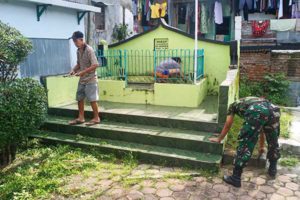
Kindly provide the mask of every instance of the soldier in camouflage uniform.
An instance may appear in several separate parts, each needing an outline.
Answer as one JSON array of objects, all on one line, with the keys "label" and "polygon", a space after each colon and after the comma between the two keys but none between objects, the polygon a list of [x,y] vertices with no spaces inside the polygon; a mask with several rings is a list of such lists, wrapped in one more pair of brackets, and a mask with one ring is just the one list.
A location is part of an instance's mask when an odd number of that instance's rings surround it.
[{"label": "soldier in camouflage uniform", "polygon": [[223,129],[219,137],[215,138],[211,138],[210,141],[215,142],[221,142],[224,138],[230,129],[233,122],[233,119],[235,114],[239,116],[245,120],[243,126],[240,131],[238,139],[239,143],[236,154],[234,163],[233,176],[224,176],[224,181],[228,183],[237,187],[241,187],[241,177],[242,171],[251,157],[252,153],[257,142],[260,134],[262,131],[264,133],[267,140],[268,148],[267,158],[269,159],[270,165],[268,172],[270,176],[275,177],[277,170],[277,161],[280,157],[279,147],[278,143],[278,139],[280,132],[280,109],[276,106],[271,103],[267,100],[262,98],[252,97],[247,97],[235,102],[231,104],[228,110],[227,119]]}]

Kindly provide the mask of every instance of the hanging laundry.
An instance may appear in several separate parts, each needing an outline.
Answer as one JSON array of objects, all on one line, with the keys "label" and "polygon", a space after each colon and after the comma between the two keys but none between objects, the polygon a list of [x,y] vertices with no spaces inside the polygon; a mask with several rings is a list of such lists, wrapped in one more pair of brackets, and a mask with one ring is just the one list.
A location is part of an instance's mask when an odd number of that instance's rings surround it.
[{"label": "hanging laundry", "polygon": [[138,12],[137,0],[132,0],[132,10],[133,16],[137,16]]},{"label": "hanging laundry", "polygon": [[155,5],[151,5],[150,7],[151,11],[151,18],[154,19],[160,18],[165,16],[166,14],[167,4],[166,2],[161,4],[156,3]]},{"label": "hanging laundry", "polygon": [[283,18],[283,0],[280,0],[279,5],[278,18],[279,20],[282,16]]},{"label": "hanging laundry", "polygon": [[240,0],[240,2],[239,7],[241,11],[243,9],[245,4],[247,4],[247,5],[250,10],[253,6],[253,0]]},{"label": "hanging laundry", "polygon": [[151,3],[150,0],[145,0],[144,9],[145,12],[144,13],[146,16],[147,14],[150,10]]},{"label": "hanging laundry", "polygon": [[220,0],[216,0],[215,3],[214,9],[215,21],[216,24],[222,24],[223,22],[223,17],[222,4]]},{"label": "hanging laundry", "polygon": [[270,29],[274,31],[294,31],[296,26],[296,19],[281,19],[279,20],[270,20]]},{"label": "hanging laundry", "polygon": [[291,17],[294,18],[300,18],[300,0],[293,0],[292,3],[292,10]]},{"label": "hanging laundry", "polygon": [[165,17],[167,10],[167,3],[166,2],[161,4],[159,5],[161,5],[160,10],[161,8],[161,14],[160,15],[161,17]]},{"label": "hanging laundry", "polygon": [[295,29],[296,31],[300,31],[300,19],[296,19],[296,25]]},{"label": "hanging laundry", "polygon": [[253,36],[257,37],[261,37],[264,36],[269,26],[269,22],[270,23],[267,19],[266,21],[253,21],[252,24],[252,32]]},{"label": "hanging laundry", "polygon": [[201,7],[201,21],[200,19],[201,23],[200,31],[203,35],[204,34],[208,33],[208,29],[207,20],[208,22],[207,18],[208,20],[206,9],[206,7],[204,3],[202,3],[200,7]]}]

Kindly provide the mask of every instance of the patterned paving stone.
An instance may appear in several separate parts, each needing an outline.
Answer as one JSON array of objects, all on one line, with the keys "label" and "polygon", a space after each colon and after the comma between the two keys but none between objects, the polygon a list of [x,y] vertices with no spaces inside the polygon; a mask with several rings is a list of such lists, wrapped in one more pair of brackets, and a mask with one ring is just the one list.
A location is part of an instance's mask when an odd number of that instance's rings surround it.
[{"label": "patterned paving stone", "polygon": [[247,195],[243,195],[239,197],[239,199],[244,200],[252,200],[253,198]]},{"label": "patterned paving stone", "polygon": [[213,186],[213,189],[218,192],[220,193],[224,193],[229,191],[229,187],[225,185],[221,184],[217,184]]},{"label": "patterned paving stone", "polygon": [[194,177],[193,180],[199,183],[205,182],[207,179],[204,177]]},{"label": "patterned paving stone", "polygon": [[98,196],[97,200],[109,200],[113,199],[109,196],[104,195],[99,197]]},{"label": "patterned paving stone", "polygon": [[112,189],[106,193],[108,194],[115,199],[122,197],[124,194],[125,196],[125,191],[122,189],[118,188],[116,189]]},{"label": "patterned paving stone", "polygon": [[158,189],[156,193],[157,196],[162,197],[167,197],[171,196],[173,192],[170,190],[166,188],[164,189]]},{"label": "patterned paving stone", "polygon": [[184,182],[178,179],[170,178],[172,179],[168,179],[166,182],[170,184],[184,184],[186,183],[182,183]]},{"label": "patterned paving stone", "polygon": [[219,193],[214,190],[210,188],[207,188],[207,190],[206,188],[202,194],[207,197],[210,198],[218,197],[219,195]]},{"label": "patterned paving stone", "polygon": [[243,188],[230,187],[230,191],[231,193],[236,195],[237,196],[242,196],[247,194],[248,193],[247,190],[246,190]]},{"label": "patterned paving stone", "polygon": [[293,191],[297,191],[299,189],[299,185],[295,183],[294,183],[290,182],[292,183],[286,183],[286,188],[293,190]]},{"label": "patterned paving stone", "polygon": [[128,200],[138,200],[143,199],[144,196],[143,193],[142,193],[138,191],[132,190],[134,191],[130,191],[127,196]]},{"label": "patterned paving stone", "polygon": [[154,185],[154,182],[151,180],[146,180],[142,181],[140,185],[144,187],[150,187]]},{"label": "patterned paving stone", "polygon": [[177,192],[181,191],[185,189],[185,186],[181,184],[182,185],[172,185],[169,187],[172,191]]},{"label": "patterned paving stone", "polygon": [[249,182],[242,182],[242,187],[247,190],[253,190],[257,188],[257,185],[255,183]]},{"label": "patterned paving stone", "polygon": [[224,182],[223,181],[222,179],[217,177],[218,178],[213,178],[212,182],[216,184],[220,184]]},{"label": "patterned paving stone", "polygon": [[275,189],[273,187],[264,185],[265,186],[260,186],[259,190],[267,194],[270,194],[275,192]]},{"label": "patterned paving stone", "polygon": [[169,183],[165,182],[159,182],[155,184],[155,186],[157,189],[166,188],[169,186]]},{"label": "patterned paving stone", "polygon": [[255,174],[251,171],[245,171],[243,174],[244,177],[247,177],[252,178],[254,175]]},{"label": "patterned paving stone", "polygon": [[137,184],[135,186],[134,184],[131,188],[131,190],[139,190],[143,187],[141,185]]},{"label": "patterned paving stone", "polygon": [[296,174],[284,174],[287,176],[291,178],[297,178],[299,176]]},{"label": "patterned paving stone", "polygon": [[273,194],[270,199],[271,200],[283,200],[286,199],[282,196],[278,194]]},{"label": "patterned paving stone", "polygon": [[200,183],[200,186],[203,188],[212,188],[213,186],[214,185],[210,183],[205,181],[205,182]]},{"label": "patterned paving stone", "polygon": [[287,197],[286,200],[299,200],[299,198],[294,196],[292,197]]},{"label": "patterned paving stone", "polygon": [[158,200],[158,198],[154,195],[152,194],[148,194],[144,196],[144,200]]},{"label": "patterned paving stone", "polygon": [[193,196],[192,194],[189,200],[201,200],[214,199],[212,198],[208,198],[205,196],[201,194],[194,194]]},{"label": "patterned paving stone", "polygon": [[280,188],[277,190],[277,193],[283,196],[287,197],[288,196],[292,196],[293,195],[293,191],[287,188],[282,188],[284,187]]},{"label": "patterned paving stone", "polygon": [[264,178],[258,177],[257,179],[256,177],[256,182],[254,182],[258,185],[262,185],[266,183],[266,180]]},{"label": "patterned paving stone", "polygon": [[249,191],[248,194],[250,196],[256,199],[265,199],[267,197],[266,194],[261,191],[257,190],[251,190],[253,191]]},{"label": "patterned paving stone", "polygon": [[172,197],[162,197],[164,198],[160,198],[160,200],[176,200]]},{"label": "patterned paving stone", "polygon": [[102,186],[105,187],[105,186],[109,186],[114,182],[111,180],[102,180],[98,183]]},{"label": "patterned paving stone", "polygon": [[228,192],[224,193],[220,193],[220,197],[219,195],[220,199],[225,200],[233,200],[237,199],[235,195],[231,193]]},{"label": "patterned paving stone", "polygon": [[156,190],[155,188],[147,187],[145,188],[144,188],[140,191],[144,194],[155,194]]},{"label": "patterned paving stone", "polygon": [[286,183],[291,181],[291,178],[289,176],[283,175],[279,175],[281,176],[278,176],[277,180],[279,180],[281,182]]},{"label": "patterned paving stone", "polygon": [[[129,187],[125,187],[122,182],[117,181],[108,177],[102,179],[101,175],[93,176],[84,179],[80,179],[80,176],[74,177],[68,185],[73,184],[72,186],[79,189],[81,188],[88,187],[87,194],[80,196],[75,196],[79,198],[59,196],[55,199],[61,200],[72,199],[84,200],[82,199],[90,199],[95,191],[105,191],[98,199],[105,200],[176,200],[200,200],[204,199],[215,200],[248,200],[252,199],[263,200],[267,199],[278,200],[282,199],[287,200],[300,200],[300,177],[295,172],[299,171],[279,171],[278,175],[276,179],[270,179],[266,174],[264,170],[254,168],[245,172],[246,181],[242,181],[242,188],[236,188],[227,184],[218,176],[208,178],[199,176],[192,178],[188,180],[179,178],[170,178],[160,175],[166,172],[173,170],[173,168],[158,168],[147,165],[143,165],[137,167],[132,173],[138,174],[144,170],[157,171],[161,174],[154,174],[159,176],[159,178],[151,177],[133,185]],[[179,168],[174,168],[179,171],[176,173],[182,173],[186,174],[187,172]],[[222,169],[223,173],[227,169]],[[289,172],[291,174],[283,173],[285,172]]]},{"label": "patterned paving stone", "polygon": [[185,192],[174,192],[172,196],[173,197],[175,198],[173,199],[180,200],[188,200],[191,195],[189,193]]}]

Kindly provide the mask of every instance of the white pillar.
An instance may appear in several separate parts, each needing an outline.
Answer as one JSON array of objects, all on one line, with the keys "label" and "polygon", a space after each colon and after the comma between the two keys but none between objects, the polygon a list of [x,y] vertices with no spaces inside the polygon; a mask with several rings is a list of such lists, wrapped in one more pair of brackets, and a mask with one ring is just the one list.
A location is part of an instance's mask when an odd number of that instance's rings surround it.
[{"label": "white pillar", "polygon": [[194,84],[196,84],[197,78],[197,58],[198,42],[198,0],[195,0],[195,51],[194,56],[195,54],[194,61]]}]

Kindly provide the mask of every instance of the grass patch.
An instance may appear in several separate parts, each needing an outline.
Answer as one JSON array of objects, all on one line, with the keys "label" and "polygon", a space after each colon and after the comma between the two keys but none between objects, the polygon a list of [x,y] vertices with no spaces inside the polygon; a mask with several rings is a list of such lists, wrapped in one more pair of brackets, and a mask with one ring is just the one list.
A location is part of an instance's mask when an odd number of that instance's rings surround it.
[{"label": "grass patch", "polygon": [[299,158],[298,158],[294,156],[286,156],[288,157],[281,158],[279,162],[281,166],[288,167],[294,167],[300,162]]},{"label": "grass patch", "polygon": [[[226,144],[226,148],[230,149],[231,150],[236,150],[236,148],[238,144],[238,136],[241,126],[242,128],[243,123],[243,119],[237,116],[235,116],[234,122],[231,129],[228,134]],[[287,138],[289,138],[290,130],[289,132],[291,122],[293,118],[292,114],[290,112],[283,110],[281,114],[280,123],[281,128],[280,137]],[[253,155],[258,155],[258,142],[254,150]]]},{"label": "grass patch", "polygon": [[55,193],[65,195],[62,193],[82,193],[85,191],[65,191],[61,190],[61,186],[65,185],[68,178],[72,175],[87,175],[95,170],[104,169],[110,172],[117,172],[121,176],[130,172],[136,164],[135,158],[130,155],[126,156],[125,162],[118,160],[114,155],[104,154],[93,149],[83,150],[64,145],[54,146],[46,146],[35,144],[29,146],[29,148],[19,153],[17,158],[14,163],[0,172],[0,200],[23,199],[48,199]]},{"label": "grass patch", "polygon": [[280,124],[281,131],[280,136],[284,138],[289,138],[290,136],[290,126],[293,119],[293,115],[288,111],[284,111],[286,110],[282,111],[281,115]]}]

